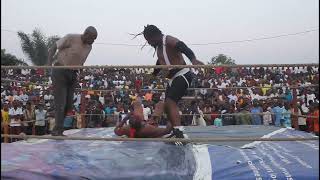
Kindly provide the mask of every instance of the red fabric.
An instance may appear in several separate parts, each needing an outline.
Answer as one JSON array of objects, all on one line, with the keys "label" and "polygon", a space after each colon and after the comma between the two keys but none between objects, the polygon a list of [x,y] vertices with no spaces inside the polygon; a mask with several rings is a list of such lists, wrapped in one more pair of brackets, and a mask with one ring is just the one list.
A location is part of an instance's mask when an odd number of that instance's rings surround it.
[{"label": "red fabric", "polygon": [[135,86],[136,90],[140,90],[142,85],[142,80],[138,79],[135,81]]},{"label": "red fabric", "polygon": [[136,129],[132,128],[130,128],[129,138],[134,138],[135,137]]},{"label": "red fabric", "polygon": [[212,112],[211,115],[211,119],[213,120],[219,116],[218,113],[214,112]]},{"label": "red fabric", "polygon": [[[313,118],[309,117],[307,117],[306,119],[307,129],[308,127],[308,132],[313,132],[314,130],[314,125]],[[308,113],[308,116],[313,116],[313,113]]]},{"label": "red fabric", "polygon": [[116,135],[120,136],[125,135],[125,131],[121,128],[116,128],[115,131],[114,131]]},{"label": "red fabric", "polygon": [[216,69],[215,67],[215,72],[218,76],[219,75],[223,72],[223,67],[218,67]]},{"label": "red fabric", "polygon": [[316,117],[313,117],[313,122],[314,128],[315,129],[313,129],[315,133],[319,133],[319,110],[317,110],[313,113],[314,114],[312,115]]},{"label": "red fabric", "polygon": [[36,73],[39,75],[43,76],[44,74],[44,70],[42,69],[37,69]]}]

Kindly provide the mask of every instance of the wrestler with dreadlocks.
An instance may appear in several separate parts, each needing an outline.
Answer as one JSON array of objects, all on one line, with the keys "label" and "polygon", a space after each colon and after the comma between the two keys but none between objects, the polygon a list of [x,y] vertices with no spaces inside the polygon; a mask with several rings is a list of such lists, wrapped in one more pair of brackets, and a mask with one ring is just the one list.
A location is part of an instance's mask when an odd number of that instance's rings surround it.
[{"label": "wrestler with dreadlocks", "polygon": [[[193,65],[203,65],[203,63],[197,59],[192,50],[183,42],[173,36],[165,35],[154,25],[148,25],[144,27],[144,31],[134,36],[143,35],[149,45],[150,45],[154,48],[158,58],[156,65],[187,65],[183,57],[182,53],[186,55],[189,58]],[[190,85],[192,78],[193,74],[189,68],[182,68],[178,69],[169,69],[169,73],[167,77],[169,80],[169,85],[167,88],[165,96],[165,111],[168,115],[168,117],[174,127],[172,132],[171,137],[180,138],[184,138],[181,126],[181,119],[177,105],[179,100],[187,93],[187,89]],[[154,71],[153,75],[157,75],[161,70],[156,68]]]}]

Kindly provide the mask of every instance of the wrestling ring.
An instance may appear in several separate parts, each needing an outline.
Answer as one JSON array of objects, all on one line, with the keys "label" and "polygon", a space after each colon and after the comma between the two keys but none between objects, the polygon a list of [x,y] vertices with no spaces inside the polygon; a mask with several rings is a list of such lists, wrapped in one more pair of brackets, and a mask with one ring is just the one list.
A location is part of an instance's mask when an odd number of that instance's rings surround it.
[{"label": "wrestling ring", "polygon": [[[113,131],[114,127],[104,128],[89,128],[73,129],[65,131],[63,136],[40,136],[20,134],[16,135],[5,133],[0,136],[7,138],[16,138],[24,140],[18,142],[1,144],[1,179],[115,179],[162,179],[166,180],[173,179],[189,180],[197,179],[233,179],[237,180],[252,179],[319,179],[319,138],[313,134],[297,130],[297,120],[299,116],[295,110],[291,115],[293,128],[285,128],[272,126],[254,125],[233,125],[217,127],[213,126],[184,126],[184,132],[187,138],[183,139],[169,138],[129,138],[117,137]],[[180,65],[178,66],[74,66],[70,67],[56,66],[2,66],[1,69],[34,69],[68,68],[72,69],[101,68],[211,68],[216,66],[208,65]],[[290,65],[284,64],[271,65],[233,65],[225,67],[284,67]],[[184,146],[177,146],[171,143],[178,141],[188,143]],[[230,89],[247,88],[251,87],[225,87]],[[309,64],[295,64],[289,66],[305,66]],[[289,88],[298,88],[298,84]],[[184,99],[196,99],[196,97],[190,97]],[[296,102],[296,94],[292,100]],[[319,64],[310,64],[314,66]],[[319,86],[314,84],[312,86]]]}]

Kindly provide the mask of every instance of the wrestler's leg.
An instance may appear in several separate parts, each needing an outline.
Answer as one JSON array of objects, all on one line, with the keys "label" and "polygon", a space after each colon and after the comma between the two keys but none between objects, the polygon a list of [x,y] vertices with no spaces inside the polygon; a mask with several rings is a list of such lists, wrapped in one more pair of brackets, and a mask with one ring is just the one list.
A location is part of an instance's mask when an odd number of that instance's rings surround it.
[{"label": "wrestler's leg", "polygon": [[116,126],[114,130],[114,133],[119,136],[121,136],[125,135],[129,137],[130,133],[130,127],[129,125],[125,125],[121,127]]},{"label": "wrestler's leg", "polygon": [[165,101],[165,109],[168,115],[168,119],[169,119],[173,126],[173,127],[177,126],[181,126],[181,118],[179,113],[179,109],[176,102],[169,97]]},{"label": "wrestler's leg", "polygon": [[147,124],[137,132],[137,137],[146,138],[158,138],[168,134],[172,131],[172,127],[171,123],[168,123],[166,128],[162,128],[156,127],[152,125]]},{"label": "wrestler's leg", "polygon": [[153,115],[152,113],[152,117],[150,121],[154,121],[151,123],[155,123],[157,126],[159,123],[160,119],[163,114],[164,110],[164,106],[165,106],[164,102],[161,101],[159,102],[155,105],[155,109]]},{"label": "wrestler's leg", "polygon": [[137,119],[141,121],[144,120],[143,111],[142,105],[140,101],[134,101],[132,104],[134,110],[133,114],[135,117]]},{"label": "wrestler's leg", "polygon": [[165,110],[168,115],[168,117],[174,127],[179,126],[181,126],[181,118],[179,112],[178,106],[177,104],[180,99],[184,96],[188,87],[188,85],[184,77],[180,76],[178,77],[176,77],[172,82],[171,86],[169,86],[166,92],[165,106]]}]

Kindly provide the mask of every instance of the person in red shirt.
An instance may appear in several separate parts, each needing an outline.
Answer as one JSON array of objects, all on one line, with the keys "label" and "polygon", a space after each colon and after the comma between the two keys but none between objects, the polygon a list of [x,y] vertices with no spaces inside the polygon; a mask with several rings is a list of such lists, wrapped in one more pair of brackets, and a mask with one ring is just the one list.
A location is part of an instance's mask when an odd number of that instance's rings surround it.
[{"label": "person in red shirt", "polygon": [[319,107],[318,103],[314,103],[313,106],[314,110],[312,114],[313,118],[312,116],[313,124],[313,131],[318,137],[319,135]]},{"label": "person in red shirt", "polygon": [[219,117],[219,113],[216,109],[216,106],[212,106],[211,111],[211,120],[209,121],[207,121],[207,125],[213,125],[214,124],[213,120]]},{"label": "person in red shirt", "polygon": [[223,67],[216,67],[215,69],[215,73],[216,75],[220,75],[223,71],[224,70]]},{"label": "person in red shirt", "polygon": [[312,105],[309,106],[309,111],[307,115],[306,121],[307,127],[307,132],[313,132],[314,130],[314,118],[312,117],[314,113],[314,106]]},{"label": "person in red shirt", "polygon": [[135,81],[135,88],[137,92],[139,92],[142,86],[142,80],[138,77]]}]

